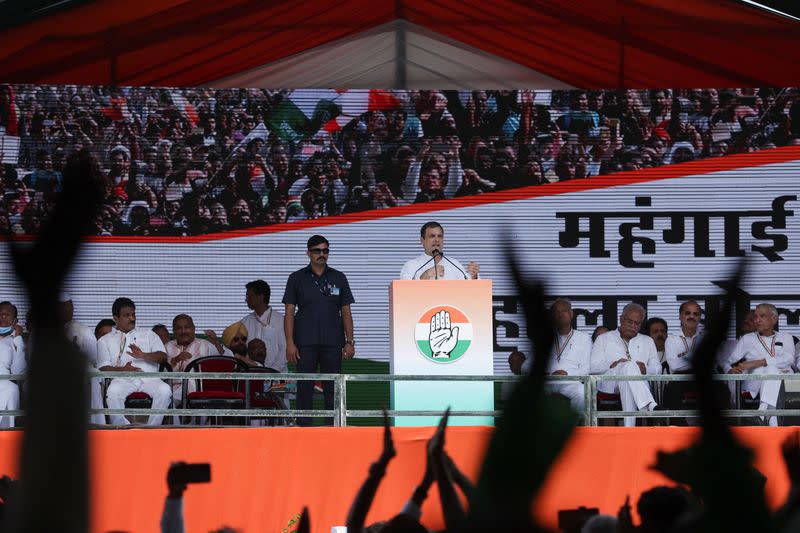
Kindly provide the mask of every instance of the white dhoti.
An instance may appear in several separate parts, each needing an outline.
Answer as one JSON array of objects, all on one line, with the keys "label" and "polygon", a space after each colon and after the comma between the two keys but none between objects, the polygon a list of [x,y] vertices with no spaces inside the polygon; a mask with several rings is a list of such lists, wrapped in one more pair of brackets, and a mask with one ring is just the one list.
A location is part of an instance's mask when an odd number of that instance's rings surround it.
[{"label": "white dhoti", "polygon": [[[598,391],[612,394],[619,393],[623,411],[652,410],[656,404],[650,388],[649,382],[645,381],[598,381]],[[628,361],[617,364],[614,368],[610,368],[604,375],[642,375],[639,367],[635,361]],[[635,426],[635,417],[624,417],[624,425],[627,427]]]},{"label": "white dhoti", "polygon": [[545,387],[548,392],[561,394],[569,399],[571,407],[576,411],[583,415],[585,408],[585,389],[583,384],[579,382],[567,382],[554,382],[546,383]]},{"label": "white dhoti", "polygon": [[[102,378],[92,378],[90,381],[90,404],[92,409],[100,409],[104,408],[102,393]],[[90,417],[90,423],[98,425],[106,425],[106,420],[105,415],[101,414],[92,414]]]},{"label": "white dhoti", "polygon": [[[752,397],[760,396],[760,400],[773,408],[777,406],[779,393],[782,382],[781,380],[769,380],[767,381],[746,381],[743,383],[742,390],[750,392]],[[748,373],[756,375],[773,374],[778,374],[782,372],[775,367],[766,366],[753,369]]]},{"label": "white dhoti", "polygon": [[[778,407],[780,390],[782,384],[782,380],[770,380],[766,381],[744,381],[742,388],[743,391],[748,391],[753,399],[759,396],[760,404],[759,409],[773,409]],[[778,374],[783,372],[773,366],[766,366],[753,369],[748,373],[753,374]],[[777,417],[771,416],[768,420],[769,426],[777,426]]]},{"label": "white dhoti", "polygon": [[[142,392],[152,397],[152,409],[167,409],[172,399],[172,389],[168,384],[159,379],[140,379],[116,378],[111,381],[106,393],[107,404],[110,409],[124,409],[127,396],[135,392]],[[111,423],[117,425],[126,425],[130,422],[123,415],[111,415]],[[151,415],[148,420],[147,425],[161,425],[164,415]]]}]

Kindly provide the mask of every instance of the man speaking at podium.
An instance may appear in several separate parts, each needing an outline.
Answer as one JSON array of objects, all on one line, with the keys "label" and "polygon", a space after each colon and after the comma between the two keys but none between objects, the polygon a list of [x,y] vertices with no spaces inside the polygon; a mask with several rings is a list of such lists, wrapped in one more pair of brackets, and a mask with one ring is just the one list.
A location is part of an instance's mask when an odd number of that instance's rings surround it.
[{"label": "man speaking at podium", "polygon": [[444,234],[442,226],[438,222],[432,221],[424,224],[420,231],[420,241],[424,249],[423,254],[406,262],[401,270],[400,279],[405,280],[434,280],[439,279],[448,280],[477,279],[480,268],[476,262],[469,262],[466,268],[458,261],[443,254]]}]

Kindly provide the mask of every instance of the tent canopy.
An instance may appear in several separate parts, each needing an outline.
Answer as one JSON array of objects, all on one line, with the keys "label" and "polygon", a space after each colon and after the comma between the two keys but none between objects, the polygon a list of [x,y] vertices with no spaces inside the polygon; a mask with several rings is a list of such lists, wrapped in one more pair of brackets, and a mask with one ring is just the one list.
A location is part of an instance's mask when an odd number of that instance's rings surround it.
[{"label": "tent canopy", "polygon": [[94,0],[0,32],[0,81],[19,83],[155,85],[175,86],[332,87],[350,88],[549,87],[620,88],[786,86],[800,85],[800,23],[736,1],[700,0],[667,3],[662,0],[543,0],[478,2],[474,0],[294,0],[277,3],[258,0]]}]

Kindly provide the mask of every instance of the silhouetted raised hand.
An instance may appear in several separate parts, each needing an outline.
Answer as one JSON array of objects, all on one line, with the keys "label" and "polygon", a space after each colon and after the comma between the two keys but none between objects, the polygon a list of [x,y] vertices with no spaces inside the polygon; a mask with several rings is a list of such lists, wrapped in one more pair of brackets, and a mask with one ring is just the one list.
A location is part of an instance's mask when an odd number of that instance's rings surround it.
[{"label": "silhouetted raised hand", "polygon": [[[58,294],[102,198],[101,187],[102,174],[96,162],[87,150],[68,157],[64,173],[63,187],[52,213],[44,222],[36,242],[31,246],[10,244],[15,270],[27,290],[33,325],[33,353],[29,354],[27,389],[29,393],[26,412],[26,428],[23,440],[19,487],[4,529],[8,531],[34,531],[85,532],[89,529],[88,496],[87,419],[88,399],[87,365],[85,357],[65,336],[58,315]],[[48,512],[42,512],[42,502],[46,502]],[[66,482],[70,490],[63,490]]]},{"label": "silhouetted raised hand", "polygon": [[558,457],[574,428],[578,416],[567,406],[546,395],[544,387],[546,370],[551,353],[554,336],[549,314],[545,308],[544,286],[539,282],[524,280],[520,265],[505,238],[505,249],[525,314],[528,334],[534,345],[535,357],[530,376],[524,376],[512,392],[489,445],[474,496],[470,504],[468,528],[474,530],[522,531],[534,528],[530,512],[531,502],[541,487],[554,461]]},{"label": "silhouetted raised hand", "polygon": [[383,448],[378,460],[369,467],[369,474],[359,490],[349,511],[347,521],[348,532],[359,533],[364,530],[364,523],[375,496],[376,492],[385,473],[387,465],[396,455],[388,415],[384,408],[384,423]]}]

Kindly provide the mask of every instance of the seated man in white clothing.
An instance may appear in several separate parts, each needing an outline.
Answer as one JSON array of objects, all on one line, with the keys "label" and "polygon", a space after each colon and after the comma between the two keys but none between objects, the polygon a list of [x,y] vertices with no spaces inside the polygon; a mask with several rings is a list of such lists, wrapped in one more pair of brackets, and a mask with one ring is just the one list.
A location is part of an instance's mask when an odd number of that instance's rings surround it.
[{"label": "seated man in white clothing", "polygon": [[250,362],[247,364],[252,367],[254,366],[263,367],[268,355],[268,351],[265,343],[262,339],[254,338],[247,343],[247,358]]},{"label": "seated man in white clothing", "polygon": [[[548,375],[578,376],[590,374],[590,360],[592,349],[592,343],[589,335],[571,328],[574,316],[571,301],[559,297],[552,305],[550,309],[553,323],[555,330],[556,341],[551,349],[551,358],[546,371]],[[583,413],[585,405],[585,395],[584,386],[581,382],[561,381],[557,382],[546,382],[546,389],[566,396],[574,410]]]},{"label": "seated man in white clothing", "polygon": [[[692,370],[692,362],[695,351],[702,340],[704,332],[699,328],[703,310],[695,300],[689,300],[680,304],[679,311],[680,330],[669,334],[664,344],[666,364],[671,374],[690,374]],[[684,398],[688,392],[696,391],[695,383],[691,382],[677,382],[662,383],[663,389],[661,404],[668,409],[684,409]],[[698,423],[699,419],[689,418],[685,420],[690,426]],[[682,419],[673,419],[673,423],[682,425]],[[722,383],[722,392],[726,390]],[[728,399],[720,399],[727,403]],[[721,384],[715,382],[715,386]]]},{"label": "seated man in white clothing", "polygon": [[[10,380],[0,380],[0,410],[14,410],[19,409],[19,388],[17,384]],[[14,362],[15,351],[11,343],[0,342],[0,374],[5,375],[13,374],[12,370],[12,366]],[[0,416],[0,428],[5,427],[14,427],[15,416]]]},{"label": "seated man in white clothing", "polygon": [[[794,344],[791,334],[774,331],[778,320],[778,312],[773,304],[763,303],[755,307],[755,332],[745,334],[739,340],[729,358],[729,374],[772,374],[791,373],[794,360]],[[742,391],[748,391],[753,398],[760,396],[759,410],[776,409],[782,380],[771,380],[769,381],[745,381],[742,386]],[[777,417],[771,415],[768,422],[770,426],[777,426]]]},{"label": "seated man in white clothing", "polygon": [[18,311],[15,305],[8,301],[2,301],[0,304],[0,342],[6,342],[11,345],[19,337],[23,336],[23,328],[18,322]]},{"label": "seated man in white clothing", "polygon": [[[71,297],[67,292],[62,292],[59,299],[60,305],[59,313],[64,325],[67,338],[81,350],[81,352],[87,356],[89,369],[92,371],[96,370],[97,356],[97,344],[95,336],[90,328],[74,320],[74,305]],[[102,378],[93,378],[90,383],[90,404],[92,409],[100,409],[104,408],[102,397]],[[90,423],[101,425],[106,423],[105,415],[99,414],[91,414]]]},{"label": "seated man in white clothing", "polygon": [[662,369],[665,369],[665,365],[666,361],[665,356],[665,345],[668,334],[668,324],[663,318],[657,317],[651,317],[646,321],[644,330],[646,335],[650,337],[655,342],[658,358],[662,365]]},{"label": "seated man in white clothing", "polygon": [[401,270],[400,279],[405,280],[430,280],[439,279],[448,280],[477,279],[480,267],[476,262],[469,262],[465,269],[457,260],[445,256],[443,252],[444,244],[444,234],[442,226],[438,222],[430,221],[422,226],[420,232],[420,242],[424,248],[424,253],[406,262]]},{"label": "seated man in white clothing", "polygon": [[679,332],[669,334],[665,343],[665,358],[672,374],[683,374],[690,373],[692,368],[692,360],[695,350],[699,345],[703,336],[703,332],[699,327],[702,311],[700,306],[695,300],[690,300],[681,304],[679,308],[679,319],[681,327]]},{"label": "seated man in white clothing", "polygon": [[247,305],[253,312],[245,316],[241,321],[247,331],[250,340],[261,339],[266,346],[267,359],[263,362],[265,366],[284,373],[288,372],[288,362],[286,358],[286,340],[283,326],[284,320],[284,315],[269,305],[271,293],[271,289],[268,283],[263,280],[255,280],[246,284],[246,295],[245,300]]},{"label": "seated man in white clothing", "polygon": [[[661,373],[661,365],[658,358],[655,343],[649,336],[638,333],[646,315],[643,307],[635,303],[630,303],[623,308],[619,328],[601,335],[596,340],[591,353],[591,373],[609,375],[642,375],[651,374],[656,375]],[[648,381],[599,381],[597,390],[607,393],[619,393],[623,411],[653,411],[657,405],[652,394]],[[624,426],[635,426],[635,417],[624,417]]]},{"label": "seated man in white clothing", "polygon": [[[106,392],[107,405],[111,409],[123,409],[127,396],[134,392],[144,392],[152,398],[152,409],[165,409],[169,406],[172,396],[171,387],[161,379],[145,377],[147,372],[158,372],[160,363],[166,360],[165,348],[160,338],[152,330],[144,328],[136,328],[135,304],[132,300],[122,297],[115,300],[112,306],[112,315],[117,327],[99,339],[97,346],[97,364],[100,371],[143,372],[143,378],[113,378]],[[130,424],[123,415],[111,415],[112,424],[125,425]],[[148,420],[148,425],[160,425],[164,415],[151,415]]]},{"label": "seated man in white clothing", "polygon": [[[209,340],[199,339],[195,336],[196,330],[192,317],[186,314],[180,314],[174,317],[172,325],[174,338],[165,345],[167,360],[174,371],[179,372],[185,371],[186,367],[192,360],[202,357],[214,355],[222,355],[224,350],[216,336],[211,330],[205,332]],[[175,380],[172,386],[174,403],[175,407],[180,406],[182,399],[182,380]],[[195,391],[195,380],[191,379],[186,381],[187,385],[187,393]]]}]

